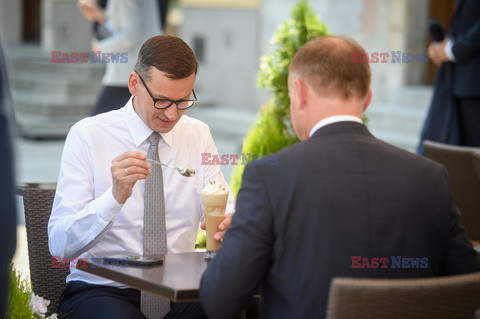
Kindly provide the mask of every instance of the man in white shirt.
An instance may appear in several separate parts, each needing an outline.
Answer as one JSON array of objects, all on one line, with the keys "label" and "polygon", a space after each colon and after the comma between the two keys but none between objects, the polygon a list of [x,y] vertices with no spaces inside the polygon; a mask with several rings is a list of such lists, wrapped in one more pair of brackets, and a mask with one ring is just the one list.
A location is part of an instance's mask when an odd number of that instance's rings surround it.
[{"label": "man in white shirt", "polygon": [[[63,153],[56,194],[48,227],[50,251],[53,256],[72,259],[77,257],[86,258],[117,255],[143,255],[143,229],[145,180],[151,172],[151,164],[145,160],[149,143],[147,139],[153,131],[160,133],[159,156],[162,162],[176,166],[185,165],[196,169],[194,177],[183,177],[176,169],[163,168],[163,176],[168,253],[190,252],[194,250],[198,228],[202,218],[202,209],[199,192],[206,182],[214,180],[228,187],[219,166],[201,165],[202,153],[218,153],[207,125],[197,120],[184,115],[185,109],[192,106],[196,100],[194,86],[198,63],[192,49],[179,38],[168,36],[157,36],[147,40],[141,48],[135,70],[129,77],[129,87],[132,97],[123,108],[81,120],[72,127],[67,137]],[[121,284],[71,268],[71,273],[67,278],[68,284],[61,301],[60,312],[64,313],[71,312],[70,318],[145,318],[140,311],[140,292],[126,287]],[[175,313],[197,311],[199,315],[187,318],[205,318],[198,303],[184,307],[172,303],[172,310],[167,317],[182,318]],[[230,196],[227,207],[227,214],[215,237],[220,240],[230,224],[231,214],[234,210],[234,198]]]}]

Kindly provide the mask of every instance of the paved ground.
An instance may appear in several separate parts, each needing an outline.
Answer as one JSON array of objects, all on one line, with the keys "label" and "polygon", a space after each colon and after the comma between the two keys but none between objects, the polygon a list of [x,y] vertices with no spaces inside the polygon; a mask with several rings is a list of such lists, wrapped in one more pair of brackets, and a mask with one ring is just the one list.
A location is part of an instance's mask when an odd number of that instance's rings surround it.
[{"label": "paved ground", "polygon": [[[17,182],[48,182],[55,181],[58,175],[59,164],[64,142],[63,140],[48,140],[40,141],[18,138],[15,143],[16,154],[16,164]],[[26,279],[29,275],[28,259],[26,237],[24,224],[23,205],[20,196],[17,197],[18,209],[17,245],[16,254],[13,260],[15,266],[22,274]]]},{"label": "paved ground", "polygon": [[[49,182],[56,181],[58,174],[60,159],[64,143],[64,140],[45,140],[41,141],[18,138],[15,143],[16,153],[16,164],[17,182]],[[24,276],[28,277],[29,272],[28,263],[28,259],[25,228],[24,224],[23,205],[20,197],[17,197],[18,203],[18,208],[17,247],[16,254],[14,258],[14,264],[17,269],[21,271]]]}]

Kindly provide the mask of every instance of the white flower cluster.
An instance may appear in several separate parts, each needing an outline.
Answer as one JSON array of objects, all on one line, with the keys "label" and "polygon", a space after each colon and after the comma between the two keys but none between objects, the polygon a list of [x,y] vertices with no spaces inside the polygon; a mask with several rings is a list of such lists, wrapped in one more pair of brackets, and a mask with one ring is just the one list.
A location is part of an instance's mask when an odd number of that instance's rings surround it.
[{"label": "white flower cluster", "polygon": [[47,312],[47,308],[50,303],[50,301],[38,296],[34,293],[31,294],[31,295],[29,304],[34,314],[39,316],[39,318],[50,319],[57,319],[57,314],[55,313],[49,316],[50,317],[45,317]]}]

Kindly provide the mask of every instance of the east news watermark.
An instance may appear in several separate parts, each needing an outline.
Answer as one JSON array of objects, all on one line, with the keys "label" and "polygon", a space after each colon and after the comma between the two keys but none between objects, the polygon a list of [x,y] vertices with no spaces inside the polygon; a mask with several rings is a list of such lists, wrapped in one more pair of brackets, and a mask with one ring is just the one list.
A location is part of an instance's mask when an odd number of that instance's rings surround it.
[{"label": "east news watermark", "polygon": [[84,63],[128,63],[128,52],[103,52],[99,51],[81,52],[71,52],[71,53],[59,51],[51,51],[51,56],[52,58],[51,63],[69,63],[67,64]]},{"label": "east news watermark", "polygon": [[376,269],[380,268],[403,269],[410,269],[415,268],[424,269],[428,268],[428,257],[415,257],[417,258],[409,257],[396,256],[384,257],[373,257],[351,256],[351,268],[362,269]]},{"label": "east news watermark", "polygon": [[278,158],[277,154],[272,154],[267,157],[262,155],[257,155],[249,153],[233,154],[221,154],[223,155],[208,153],[201,153],[201,165],[247,165],[247,163],[252,162],[253,165],[278,165]]},{"label": "east news watermark", "polygon": [[[51,256],[51,268],[55,269],[68,268],[86,269],[87,268],[99,268],[101,267],[94,264],[100,265],[104,268],[106,267],[119,268],[123,268],[128,267],[128,262],[127,258],[114,258],[102,257],[80,258],[62,258],[59,256]],[[90,267],[87,265],[90,261]]]},{"label": "east news watermark", "polygon": [[376,52],[368,53],[360,51],[351,51],[351,63],[389,63],[393,64],[410,63],[428,63],[428,52],[416,52],[418,53],[410,52],[395,51],[385,52]]}]

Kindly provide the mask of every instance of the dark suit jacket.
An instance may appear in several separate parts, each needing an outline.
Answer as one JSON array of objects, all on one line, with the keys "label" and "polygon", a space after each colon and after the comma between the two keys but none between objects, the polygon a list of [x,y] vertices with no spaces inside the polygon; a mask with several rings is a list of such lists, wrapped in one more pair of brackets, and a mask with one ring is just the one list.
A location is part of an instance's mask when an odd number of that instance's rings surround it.
[{"label": "dark suit jacket", "polygon": [[434,86],[434,90],[430,106],[424,122],[416,152],[421,155],[425,154],[423,146],[423,141],[428,140],[453,145],[461,145],[461,132],[458,108],[458,101],[454,94],[454,79],[455,63],[449,62],[441,65],[436,74]]},{"label": "dark suit jacket", "polygon": [[8,295],[9,279],[7,270],[15,252],[16,242],[16,205],[14,175],[12,135],[12,119],[13,111],[9,88],[5,62],[2,47],[0,44],[0,169],[1,167],[0,176],[0,241],[2,244],[0,251],[0,318],[3,318],[5,310],[5,303]]},{"label": "dark suit jacket", "polygon": [[[227,231],[220,250],[207,269],[202,279],[200,294],[202,305],[210,318],[231,318],[245,306],[256,291],[260,289],[262,318],[321,318],[325,316],[328,290],[332,277],[343,276],[379,278],[428,277],[472,272],[479,269],[477,256],[458,221],[458,214],[451,194],[447,172],[443,167],[427,159],[394,147],[374,138],[362,124],[351,122],[343,122],[328,125],[320,129],[309,139],[282,150],[269,162],[278,165],[263,165],[252,163],[246,167],[231,228]],[[352,256],[369,258],[369,266],[381,266],[375,258],[388,258],[387,268],[355,268],[351,266],[367,265],[366,261],[352,262]]]},{"label": "dark suit jacket", "polygon": [[459,0],[453,17],[451,23],[449,36],[454,40],[452,51],[456,59],[455,69],[454,90],[456,96],[461,97],[480,97],[480,91],[479,87],[480,79],[480,0]]}]

